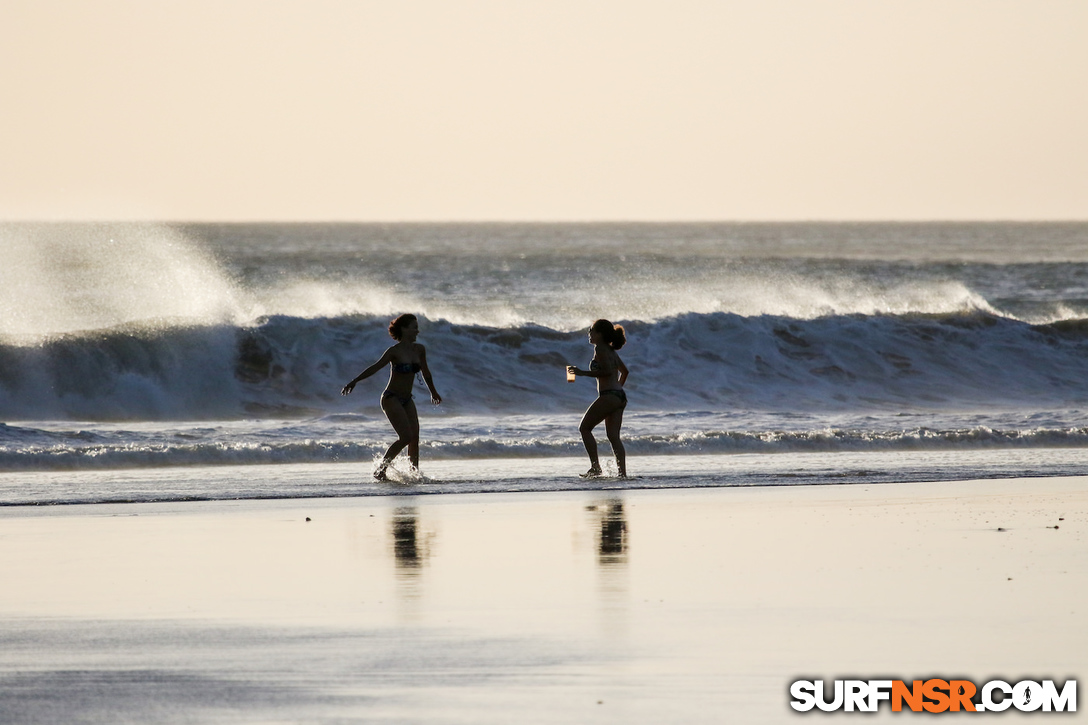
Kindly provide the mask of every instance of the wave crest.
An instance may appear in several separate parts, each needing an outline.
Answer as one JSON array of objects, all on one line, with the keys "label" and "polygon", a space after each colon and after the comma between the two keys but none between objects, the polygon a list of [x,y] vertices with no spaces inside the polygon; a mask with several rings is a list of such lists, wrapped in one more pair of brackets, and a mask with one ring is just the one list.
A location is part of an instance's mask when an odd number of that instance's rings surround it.
[{"label": "wave crest", "polygon": [[[625,321],[630,341],[622,356],[632,372],[627,388],[633,404],[642,410],[814,410],[997,407],[1088,402],[1088,320],[1034,325],[978,311],[958,314],[848,315],[805,320],[778,316],[744,317],[726,313],[688,314],[653,322]],[[362,316],[307,319],[279,315],[250,326],[130,326],[92,333],[60,335],[34,345],[0,345],[0,415],[5,419],[205,419],[268,416],[294,417],[352,411],[372,404],[382,388],[384,372],[362,383],[351,398],[338,395],[343,384],[380,356],[389,343],[385,318]],[[423,336],[435,380],[450,413],[560,411],[582,408],[593,393],[589,383],[564,384],[563,366],[587,363],[592,352],[582,332],[564,332],[532,324],[508,328],[423,320]]]}]

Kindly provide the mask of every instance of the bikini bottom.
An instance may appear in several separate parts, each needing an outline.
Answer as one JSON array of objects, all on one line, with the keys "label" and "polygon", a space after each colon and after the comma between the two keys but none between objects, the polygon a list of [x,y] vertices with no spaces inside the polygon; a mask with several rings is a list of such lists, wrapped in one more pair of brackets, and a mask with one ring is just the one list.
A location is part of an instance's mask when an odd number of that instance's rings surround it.
[{"label": "bikini bottom", "polygon": [[621,389],[607,389],[600,392],[600,396],[608,395],[612,395],[620,399],[624,407],[626,406],[627,402],[627,397],[625,391]]},{"label": "bikini bottom", "polygon": [[406,407],[413,402],[413,397],[411,393],[406,396],[403,396],[391,390],[385,390],[382,394],[382,398],[383,400],[388,397],[392,397],[398,400],[402,405]]}]

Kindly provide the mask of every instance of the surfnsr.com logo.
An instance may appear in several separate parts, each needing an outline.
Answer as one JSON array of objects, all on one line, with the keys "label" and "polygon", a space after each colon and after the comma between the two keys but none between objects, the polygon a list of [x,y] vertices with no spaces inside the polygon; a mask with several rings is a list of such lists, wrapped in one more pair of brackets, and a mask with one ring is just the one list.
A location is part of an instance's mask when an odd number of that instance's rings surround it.
[{"label": "surfnsr.com logo", "polygon": [[821,680],[797,680],[790,685],[791,707],[799,712],[808,712],[815,708],[827,712],[842,710],[846,712],[876,712],[882,702],[887,702],[894,713],[905,709],[915,712],[941,713],[946,712],[1001,712],[1012,707],[1019,711],[1076,712],[1077,680],[1068,680],[1059,688],[1053,680],[1032,681],[1026,680],[1013,684],[1000,680],[987,681],[980,687],[968,680],[934,679],[907,681],[900,680],[835,680],[830,688]]}]

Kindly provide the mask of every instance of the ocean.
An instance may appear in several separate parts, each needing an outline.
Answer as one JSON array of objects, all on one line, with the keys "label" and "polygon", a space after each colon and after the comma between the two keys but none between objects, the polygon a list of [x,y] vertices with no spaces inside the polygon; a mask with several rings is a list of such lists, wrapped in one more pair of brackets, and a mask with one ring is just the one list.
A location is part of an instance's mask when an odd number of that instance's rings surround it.
[{"label": "ocean", "polygon": [[[0,505],[353,496],[423,493],[837,483],[1088,474],[1088,223],[52,224],[6,223],[0,234]],[[442,406],[431,407],[421,383],[415,390],[421,425],[421,476],[402,470],[387,484],[370,479],[373,463],[395,437],[378,404],[385,374],[366,380],[345,398],[339,389],[389,347],[388,321],[403,312],[416,313]],[[630,481],[578,479],[586,464],[576,425],[595,394],[590,380],[565,383],[565,364],[587,365],[592,353],[585,330],[601,316],[625,326],[629,341],[620,354],[631,371],[624,429]],[[602,462],[611,456],[601,429]]]}]

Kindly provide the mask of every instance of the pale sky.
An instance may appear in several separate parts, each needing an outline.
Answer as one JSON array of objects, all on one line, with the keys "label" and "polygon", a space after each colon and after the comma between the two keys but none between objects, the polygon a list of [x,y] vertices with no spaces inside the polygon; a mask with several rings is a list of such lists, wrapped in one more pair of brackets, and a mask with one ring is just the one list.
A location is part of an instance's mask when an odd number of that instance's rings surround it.
[{"label": "pale sky", "polygon": [[576,0],[299,0],[0,0],[0,220],[54,219],[282,221],[535,220],[1088,219],[1088,1],[1082,0]]}]

